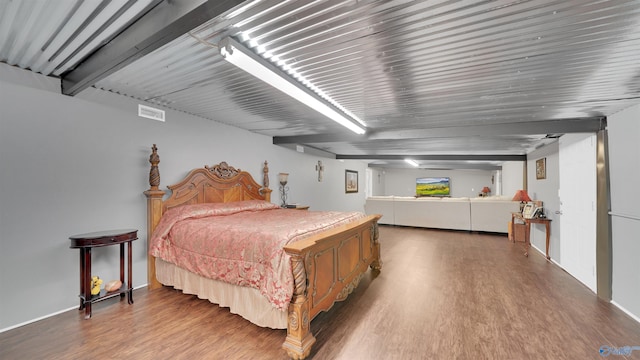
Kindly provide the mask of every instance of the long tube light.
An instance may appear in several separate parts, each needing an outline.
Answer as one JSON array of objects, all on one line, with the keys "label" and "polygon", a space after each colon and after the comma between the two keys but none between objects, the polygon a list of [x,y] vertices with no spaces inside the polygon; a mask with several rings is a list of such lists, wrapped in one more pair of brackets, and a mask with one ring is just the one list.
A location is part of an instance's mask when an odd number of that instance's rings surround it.
[{"label": "long tube light", "polygon": [[364,134],[366,130],[341,113],[337,108],[325,100],[319,97],[301,84],[291,78],[285,73],[241,44],[230,37],[226,37],[219,44],[219,50],[224,59],[250,74],[292,97],[345,127],[358,134]]},{"label": "long tube light", "polygon": [[407,158],[405,159],[404,160],[404,161],[411,165],[415,167],[418,167],[419,165],[420,164],[416,162],[416,161],[412,159]]}]

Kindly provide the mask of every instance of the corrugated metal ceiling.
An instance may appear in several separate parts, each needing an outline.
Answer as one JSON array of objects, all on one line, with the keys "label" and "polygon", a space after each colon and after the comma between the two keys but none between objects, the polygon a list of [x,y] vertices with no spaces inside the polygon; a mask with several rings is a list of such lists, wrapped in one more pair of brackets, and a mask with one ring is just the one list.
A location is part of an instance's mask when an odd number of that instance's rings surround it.
[{"label": "corrugated metal ceiling", "polygon": [[[279,144],[296,143],[344,156],[371,158],[377,156],[476,155],[522,155],[549,141],[547,134],[591,130],[593,122],[640,101],[640,1],[540,1],[249,1],[221,12],[152,52],[93,82],[95,87],[158,104],[270,136]],[[52,76],[66,76],[81,60],[141,15],[140,23],[158,20],[144,15],[156,1],[0,1],[0,61]],[[346,130],[223,60],[216,46],[224,36],[232,36],[264,56],[276,56],[367,123],[367,134],[360,137],[344,135]],[[196,16],[185,11],[185,18]]]},{"label": "corrugated metal ceiling", "polygon": [[46,75],[58,76],[77,65],[81,60],[113,37],[119,31],[147,11],[149,6],[154,0],[129,1],[91,0],[52,0],[24,1],[13,0],[9,1],[0,1],[0,61]]}]

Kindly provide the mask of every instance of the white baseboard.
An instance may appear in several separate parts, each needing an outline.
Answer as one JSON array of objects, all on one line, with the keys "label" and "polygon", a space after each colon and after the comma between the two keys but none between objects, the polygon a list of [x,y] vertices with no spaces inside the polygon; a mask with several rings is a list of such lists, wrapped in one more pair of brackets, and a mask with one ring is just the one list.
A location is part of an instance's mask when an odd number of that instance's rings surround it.
[{"label": "white baseboard", "polygon": [[609,302],[612,304],[628,315],[632,318],[637,322],[640,323],[640,317],[639,317],[623,307],[619,304],[612,300]]},{"label": "white baseboard", "polygon": [[[11,326],[6,328],[0,329],[0,333],[1,333],[33,323],[60,314],[71,310],[78,309],[78,306],[74,306],[66,309],[60,310],[56,312],[49,314],[33,319],[29,320],[25,322],[14,325]],[[147,283],[143,285],[136,287],[132,289],[135,290],[145,287],[147,287]]]},{"label": "white baseboard", "polygon": [[532,248],[536,250],[542,255],[546,258],[546,253],[533,244],[531,244],[531,248]]},{"label": "white baseboard", "polygon": [[53,313],[42,316],[25,322],[21,323],[2,329],[0,329],[0,333],[14,329],[35,322],[54,316],[74,309],[78,309],[78,308],[77,304],[76,306],[58,311]]}]

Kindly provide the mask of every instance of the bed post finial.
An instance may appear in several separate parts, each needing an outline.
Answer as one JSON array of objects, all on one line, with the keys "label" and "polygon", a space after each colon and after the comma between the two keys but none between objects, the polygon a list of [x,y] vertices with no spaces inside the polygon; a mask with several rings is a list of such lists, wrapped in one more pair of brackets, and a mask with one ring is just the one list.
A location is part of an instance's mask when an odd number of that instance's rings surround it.
[{"label": "bed post finial", "polygon": [[269,188],[269,177],[268,173],[269,171],[268,164],[268,163],[265,159],[263,169],[263,187],[259,190],[260,194],[264,196],[266,201],[270,202],[271,200],[270,195],[272,190],[270,189]]},{"label": "bed post finial", "polygon": [[157,153],[157,148],[156,144],[153,144],[152,149],[152,154],[150,155],[149,162],[151,163],[151,167],[149,175],[150,190],[159,190],[160,176],[158,167],[158,163],[160,162],[159,156]]}]

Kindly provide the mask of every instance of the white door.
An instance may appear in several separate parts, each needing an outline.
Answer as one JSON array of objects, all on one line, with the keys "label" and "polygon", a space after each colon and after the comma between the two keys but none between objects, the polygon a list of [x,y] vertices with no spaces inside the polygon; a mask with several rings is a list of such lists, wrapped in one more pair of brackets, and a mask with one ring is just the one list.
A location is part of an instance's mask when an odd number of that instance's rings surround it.
[{"label": "white door", "polygon": [[561,221],[560,232],[560,265],[569,273],[595,292],[597,288],[596,275],[596,163],[596,134],[566,134],[559,139],[559,185],[560,210],[556,220]]}]

